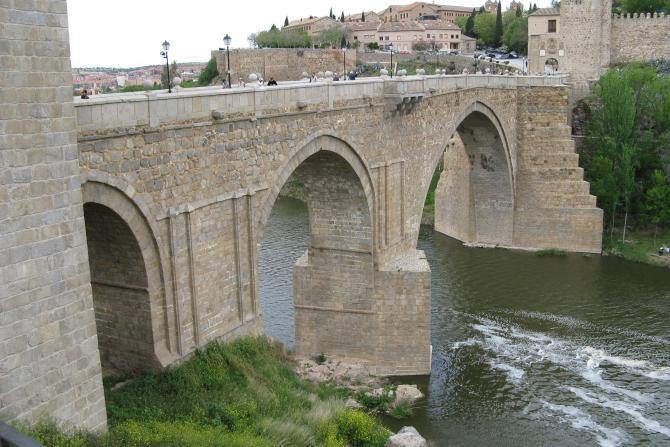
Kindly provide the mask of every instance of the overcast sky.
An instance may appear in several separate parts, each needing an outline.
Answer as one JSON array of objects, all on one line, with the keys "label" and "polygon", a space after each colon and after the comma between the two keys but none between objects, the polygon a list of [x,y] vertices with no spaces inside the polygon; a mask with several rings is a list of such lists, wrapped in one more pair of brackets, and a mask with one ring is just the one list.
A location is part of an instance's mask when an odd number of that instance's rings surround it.
[{"label": "overcast sky", "polygon": [[[282,26],[286,15],[291,20],[312,15],[327,15],[331,7],[338,18],[343,10],[345,15],[359,12],[363,9],[379,12],[387,6],[389,0],[293,0],[285,1],[255,0],[188,0],[184,1],[164,0],[113,0],[108,2],[93,0],[67,0],[72,64],[74,67],[93,66],[129,67],[164,63],[160,56],[162,41],[167,40],[171,43],[170,59],[182,62],[207,61],[210,57],[210,50],[223,46],[222,38],[227,32],[232,38],[232,48],[248,47],[247,35],[268,28],[273,24]],[[448,3],[479,8],[485,0],[460,0]],[[548,4],[549,0],[537,1],[538,8]],[[411,0],[392,2],[400,4],[411,3]],[[509,5],[509,0],[502,3],[505,10]]]}]

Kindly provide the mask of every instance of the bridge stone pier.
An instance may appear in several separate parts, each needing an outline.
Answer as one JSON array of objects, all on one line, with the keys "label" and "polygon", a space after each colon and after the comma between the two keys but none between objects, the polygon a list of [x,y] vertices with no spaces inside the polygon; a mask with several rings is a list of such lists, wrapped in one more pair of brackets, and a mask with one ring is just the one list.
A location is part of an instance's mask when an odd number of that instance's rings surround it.
[{"label": "bridge stone pier", "polygon": [[[93,429],[105,429],[101,371],[136,371],[158,369],[178,363],[209,342],[263,332],[259,301],[258,251],[269,216],[282,187],[291,176],[303,184],[309,213],[309,246],[293,268],[297,350],[300,355],[324,354],[364,362],[381,374],[428,374],[430,370],[430,269],[423,253],[416,248],[424,202],[435,167],[444,164],[436,194],[435,229],[468,243],[527,249],[553,248],[599,253],[603,216],[583,179],[567,123],[569,89],[562,78],[475,75],[375,78],[343,82],[289,83],[272,88],[253,86],[230,90],[210,88],[100,96],[85,100],[70,97],[65,1],[52,1],[44,11],[14,11],[0,6],[0,18],[28,40],[35,29],[59,41],[63,51],[56,66],[63,74],[50,82],[35,67],[33,76],[0,76],[0,82],[15,81],[29,102],[51,104],[42,108],[2,108],[20,118],[2,127],[4,144],[10,146],[2,161],[11,168],[0,176],[5,211],[13,210],[9,220],[3,218],[0,252],[3,282],[0,298],[0,417],[33,421],[45,416]],[[67,237],[44,253],[38,237],[48,237],[62,231]],[[17,59],[54,48],[15,45]],[[32,186],[29,173],[47,183]],[[48,148],[32,152],[31,143]]]}]

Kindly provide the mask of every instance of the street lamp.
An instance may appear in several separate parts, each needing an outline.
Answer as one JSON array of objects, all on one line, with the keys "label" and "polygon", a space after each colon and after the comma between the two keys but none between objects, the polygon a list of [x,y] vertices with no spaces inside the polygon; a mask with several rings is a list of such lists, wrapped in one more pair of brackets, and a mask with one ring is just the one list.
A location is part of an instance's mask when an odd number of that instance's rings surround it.
[{"label": "street lamp", "polygon": [[168,93],[171,93],[171,81],[170,77],[169,64],[168,53],[170,46],[170,44],[166,39],[162,44],[163,51],[161,51],[160,55],[166,59],[167,80],[168,86]]},{"label": "street lamp", "polygon": [[342,48],[343,58],[344,56],[343,63],[343,75],[344,79],[342,80],[346,80],[347,76],[346,63],[346,54],[347,48],[345,47]]},{"label": "street lamp", "polygon": [[390,74],[391,79],[393,76],[393,51],[394,47],[392,41],[389,45],[391,61]]},{"label": "street lamp", "polygon": [[[231,44],[232,39],[231,38],[228,34],[226,34],[223,39],[225,46],[226,44],[227,60],[228,82],[229,88],[232,88],[231,79],[230,59],[229,52],[229,47]],[[218,48],[221,52],[224,48]]]}]

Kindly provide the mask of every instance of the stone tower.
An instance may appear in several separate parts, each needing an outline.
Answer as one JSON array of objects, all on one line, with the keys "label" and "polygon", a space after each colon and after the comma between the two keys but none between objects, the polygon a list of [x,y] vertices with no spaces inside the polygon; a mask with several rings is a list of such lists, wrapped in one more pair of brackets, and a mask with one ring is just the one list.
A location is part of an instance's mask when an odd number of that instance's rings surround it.
[{"label": "stone tower", "polygon": [[46,418],[85,429],[103,430],[107,426],[91,290],[80,184],[75,114],[73,103],[66,0],[0,2],[0,420],[31,422]]},{"label": "stone tower", "polygon": [[562,0],[560,8],[561,34],[564,42],[565,54],[564,65],[561,70],[571,74],[571,80],[574,85],[574,93],[581,96],[580,92],[588,92],[589,83],[597,80],[608,69],[610,62],[611,6],[611,0]]}]

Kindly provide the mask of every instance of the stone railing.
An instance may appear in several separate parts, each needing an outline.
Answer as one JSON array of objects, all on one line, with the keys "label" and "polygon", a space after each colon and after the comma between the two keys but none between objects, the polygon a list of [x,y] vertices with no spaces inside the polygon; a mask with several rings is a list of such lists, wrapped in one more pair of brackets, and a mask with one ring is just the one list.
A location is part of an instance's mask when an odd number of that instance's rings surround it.
[{"label": "stone railing", "polygon": [[168,94],[165,90],[96,96],[85,100],[74,98],[77,120],[77,127],[80,132],[110,131],[116,129],[121,130],[140,126],[157,127],[164,125],[211,119],[255,117],[285,112],[327,110],[348,102],[382,100],[390,95],[414,95],[426,96],[473,88],[513,89],[519,87],[564,85],[568,78],[561,76],[444,75],[443,75],[417,76],[361,78],[353,81],[287,82],[275,87],[251,86],[229,89],[210,87],[183,89]]}]

